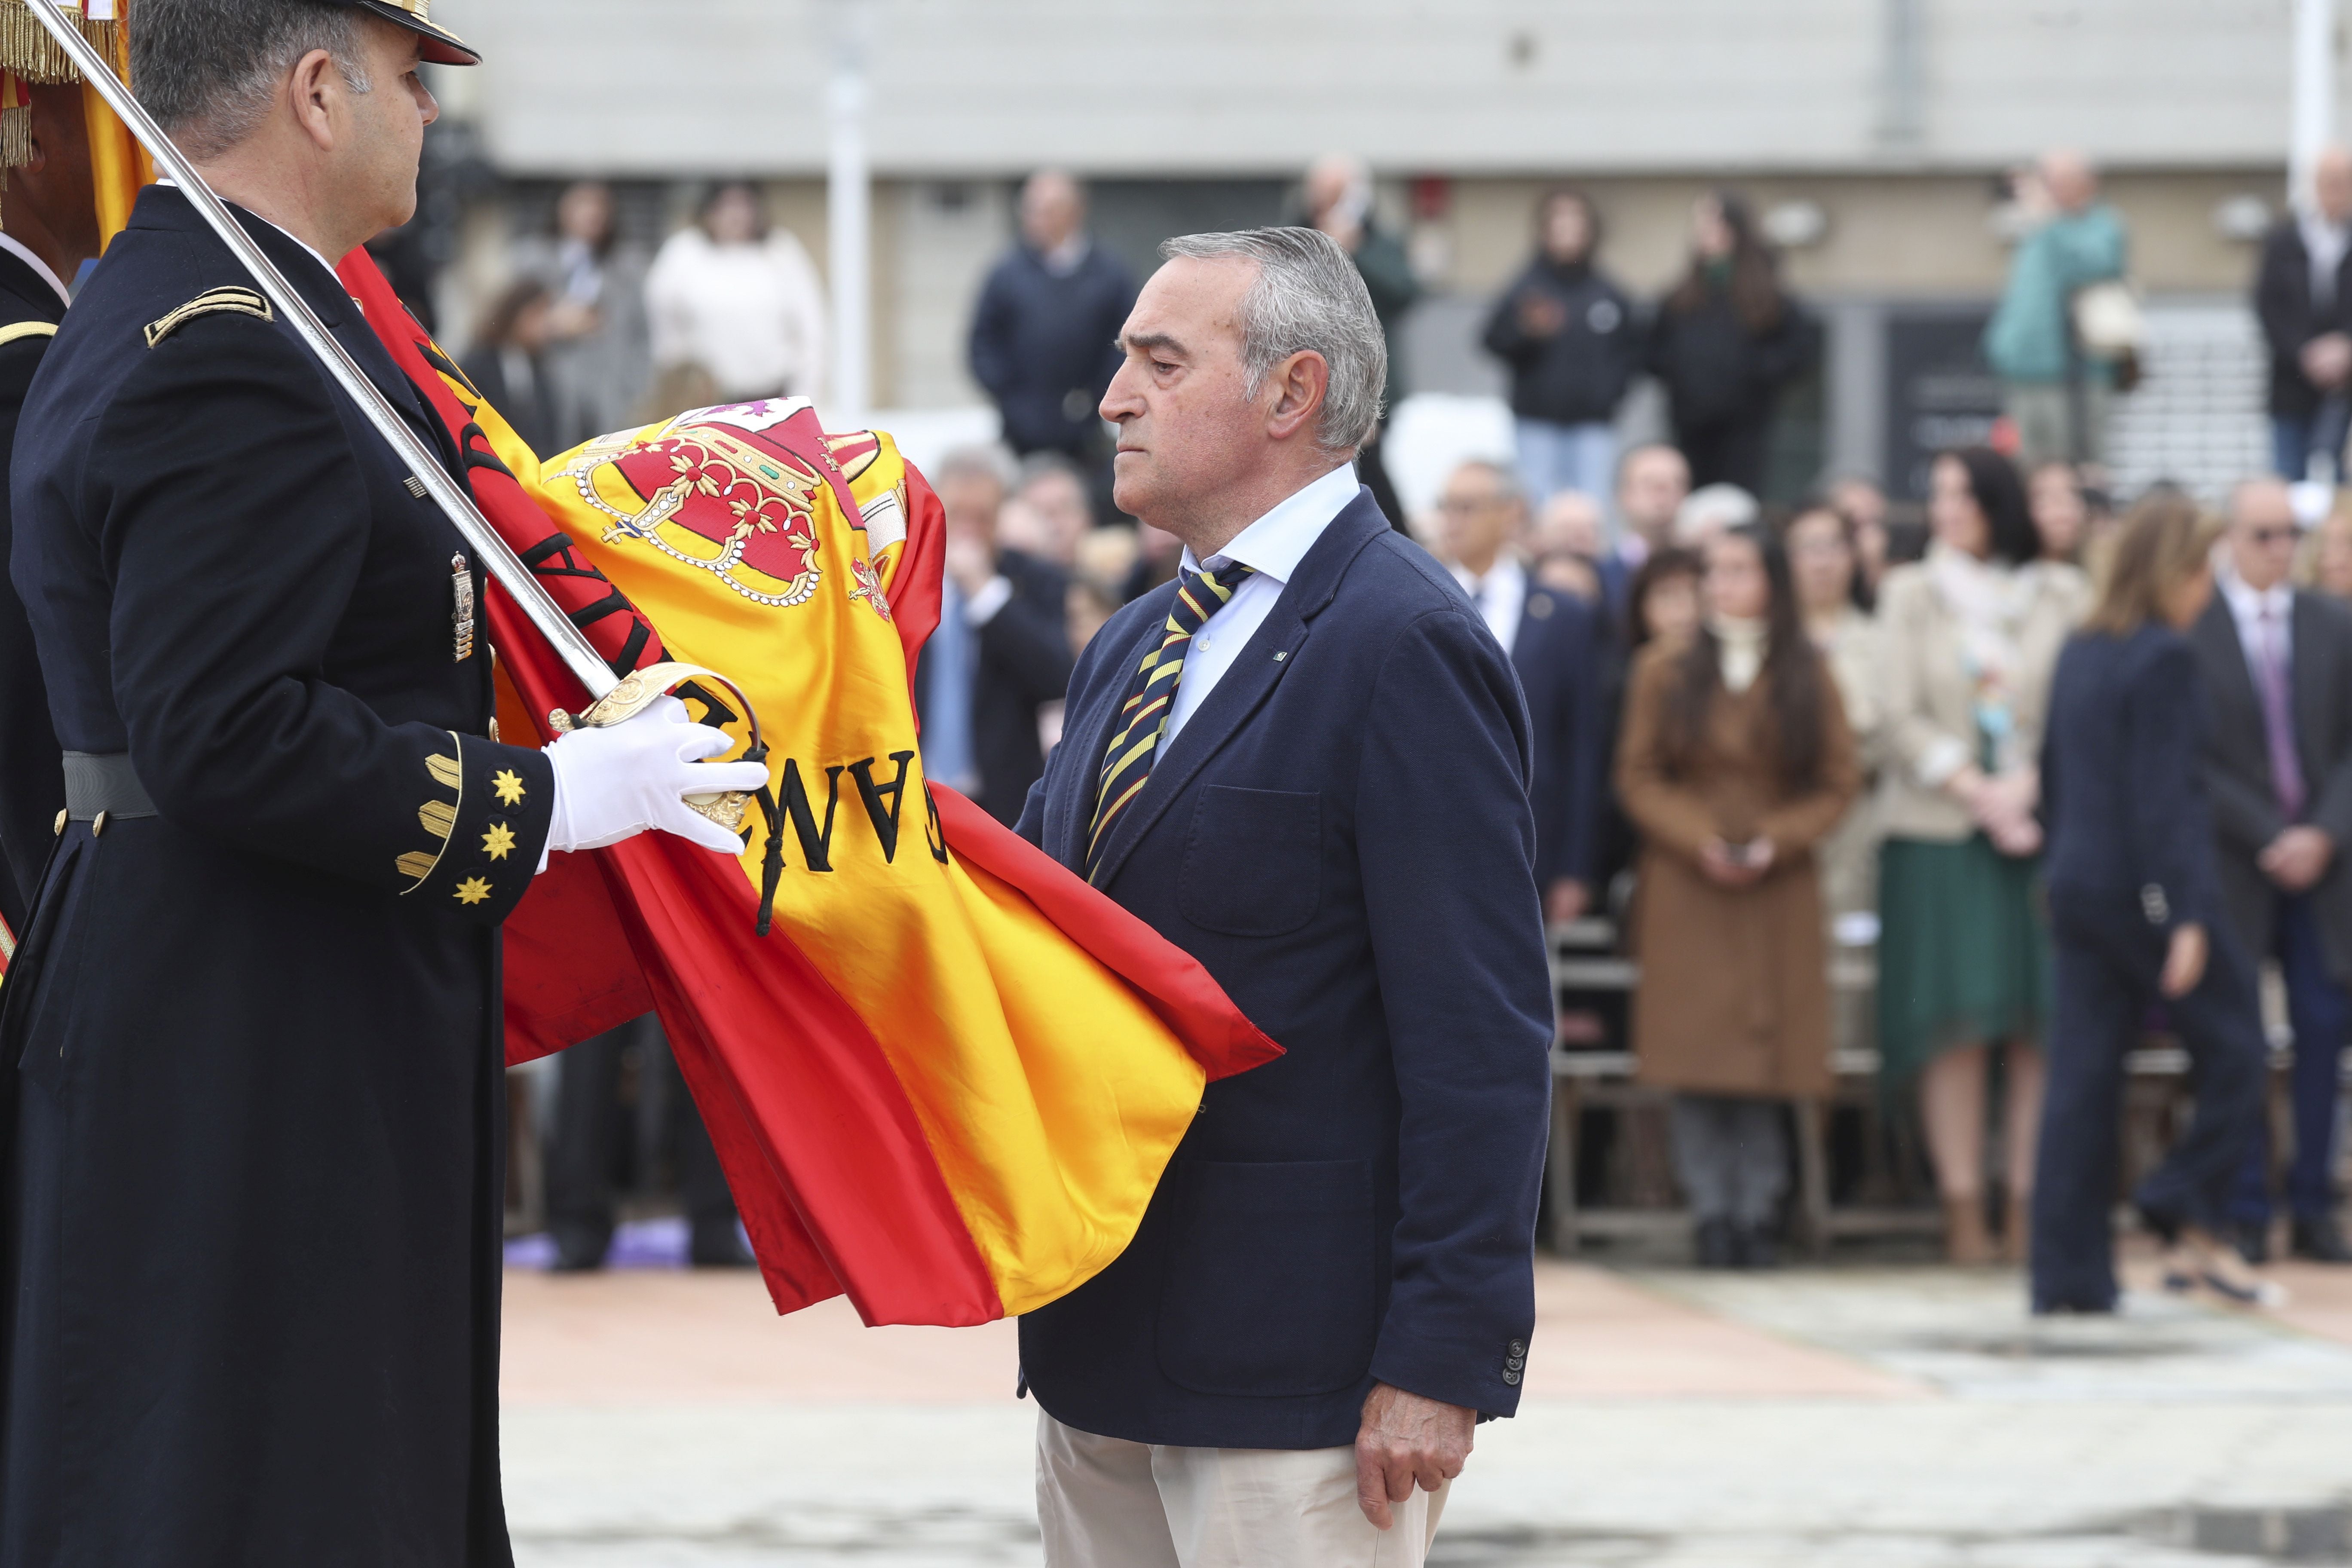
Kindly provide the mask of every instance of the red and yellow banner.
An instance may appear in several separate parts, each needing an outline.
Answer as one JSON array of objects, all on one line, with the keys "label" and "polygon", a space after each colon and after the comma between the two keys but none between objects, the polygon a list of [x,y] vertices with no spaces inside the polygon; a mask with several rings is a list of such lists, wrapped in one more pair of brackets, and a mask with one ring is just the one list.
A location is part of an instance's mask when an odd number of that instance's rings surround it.
[{"label": "red and yellow banner", "polygon": [[[698,411],[540,462],[404,313],[370,260],[356,252],[341,271],[372,322],[467,453],[482,509],[620,668],[673,658],[727,671],[758,709],[770,747],[771,795],[737,864],[656,834],[553,862],[508,926],[509,1054],[554,1049],[656,1005],[716,1142],[776,1302],[785,1311],[846,1289],[868,1322],[970,1323],[1035,1309],[1088,1279],[1126,1247],[1207,1082],[1279,1054],[1192,960],[971,805],[923,777],[909,680],[915,654],[938,619],[943,521],[936,499],[884,434],[825,434],[804,404],[762,403]],[[504,679],[504,737],[520,740],[553,707],[582,707],[584,695],[499,591],[488,606]],[[712,721],[748,740],[740,718],[689,695]],[[754,933],[763,895],[772,895],[772,932]]]}]

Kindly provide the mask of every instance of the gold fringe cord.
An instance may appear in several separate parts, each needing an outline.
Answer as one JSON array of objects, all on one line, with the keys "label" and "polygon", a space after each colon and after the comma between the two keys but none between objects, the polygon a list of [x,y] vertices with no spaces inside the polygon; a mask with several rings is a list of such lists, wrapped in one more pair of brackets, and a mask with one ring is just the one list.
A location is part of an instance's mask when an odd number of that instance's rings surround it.
[{"label": "gold fringe cord", "polygon": [[[78,83],[83,79],[60,48],[35,17],[25,0],[0,0],[0,68],[15,72],[29,81],[46,84]],[[77,17],[79,31],[107,58],[114,58],[117,22],[93,22]]]}]

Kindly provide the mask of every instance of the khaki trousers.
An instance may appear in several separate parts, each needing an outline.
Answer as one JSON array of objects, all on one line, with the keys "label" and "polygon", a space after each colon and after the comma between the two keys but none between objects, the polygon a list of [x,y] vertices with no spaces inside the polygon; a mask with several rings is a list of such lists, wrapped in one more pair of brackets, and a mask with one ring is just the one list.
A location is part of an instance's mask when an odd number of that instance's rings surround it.
[{"label": "khaki trousers", "polygon": [[1394,1508],[1395,1524],[1386,1532],[1373,1528],[1358,1508],[1354,1448],[1303,1450],[1229,1449],[1147,1445],[1079,1432],[1040,1411],[1036,1494],[1047,1568],[1422,1568],[1448,1492],[1420,1492]]}]

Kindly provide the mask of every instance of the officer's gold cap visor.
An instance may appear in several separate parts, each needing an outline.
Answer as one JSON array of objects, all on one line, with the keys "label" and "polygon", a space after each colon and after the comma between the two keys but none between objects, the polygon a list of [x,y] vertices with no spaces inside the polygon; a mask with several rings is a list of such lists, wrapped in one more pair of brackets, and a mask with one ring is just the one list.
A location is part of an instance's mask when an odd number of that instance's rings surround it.
[{"label": "officer's gold cap visor", "polygon": [[349,0],[362,8],[421,35],[425,41],[422,58],[429,62],[455,66],[470,66],[479,63],[480,55],[454,34],[429,19],[431,0]]}]

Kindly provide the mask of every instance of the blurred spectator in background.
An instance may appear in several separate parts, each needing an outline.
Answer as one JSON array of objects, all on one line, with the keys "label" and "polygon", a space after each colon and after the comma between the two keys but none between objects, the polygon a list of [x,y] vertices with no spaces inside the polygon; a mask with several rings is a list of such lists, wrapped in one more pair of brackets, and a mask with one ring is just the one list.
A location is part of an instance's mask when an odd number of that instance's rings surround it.
[{"label": "blurred spectator in background", "polygon": [[1071,579],[1066,603],[1066,626],[1067,640],[1075,661],[1123,602],[1088,577],[1081,576]]},{"label": "blurred spectator in background", "polygon": [[1631,297],[1594,263],[1603,232],[1598,213],[1583,192],[1563,187],[1549,194],[1537,207],[1537,256],[1495,305],[1484,330],[1484,346],[1509,367],[1518,470],[1531,505],[1540,510],[1555,492],[1570,489],[1597,498],[1606,492],[1615,468],[1614,415],[1643,363],[1642,335]]},{"label": "blurred spectator in background", "polygon": [[553,236],[525,240],[517,246],[516,270],[544,281],[553,296],[546,363],[555,451],[567,450],[592,437],[631,427],[646,394],[650,367],[645,280],[650,259],[640,247],[620,241],[614,193],[603,181],[582,181],[566,187],[557,202]]},{"label": "blurred spectator in background", "polygon": [[1110,447],[1097,407],[1120,361],[1114,342],[1136,299],[1137,284],[1125,267],[1087,235],[1085,190],[1074,178],[1059,170],[1033,174],[1022,188],[1019,205],[1020,240],[991,270],[974,310],[968,343],[970,370],[999,410],[1004,440],[1017,456],[1060,453],[1083,473],[1095,511],[1109,515]]},{"label": "blurred spectator in background", "polygon": [[2123,279],[2126,264],[2126,233],[2119,215],[2097,198],[2097,174],[2079,153],[2048,153],[2037,167],[2015,175],[2016,206],[2027,228],[2012,254],[2006,286],[1982,341],[1986,360],[2003,384],[2003,408],[2017,433],[2019,462],[2030,468],[2051,460],[2103,465],[2114,380],[2113,362],[2087,355],[2077,337],[2074,310],[2084,289]]},{"label": "blurred spectator in background", "polygon": [[1538,511],[1529,545],[1535,576],[1545,586],[1572,594],[1589,605],[1601,605],[1603,596],[1599,565],[1605,552],[1603,517],[1593,496],[1578,490],[1560,490],[1547,500]]},{"label": "blurred spectator in background", "polygon": [[1080,543],[1096,527],[1096,515],[1086,476],[1075,461],[1061,452],[1038,452],[1021,463],[1013,497],[1034,512],[1041,525],[1044,542],[1036,553],[1066,572],[1076,568]]},{"label": "blurred spectator in background", "polygon": [[1876,481],[1863,476],[1848,476],[1832,482],[1827,493],[1829,503],[1851,523],[1861,585],[1873,604],[1889,563],[1888,500],[1884,489]]},{"label": "blurred spectator in background", "polygon": [[1441,543],[1447,563],[1514,665],[1531,720],[1534,764],[1530,792],[1537,828],[1536,871],[1549,922],[1579,920],[1591,904],[1596,833],[1608,733],[1602,716],[1603,659],[1596,614],[1582,600],[1532,581],[1518,551],[1528,526],[1528,505],[1513,473],[1492,462],[1472,461],[1460,465],[1448,479],[1440,499]]},{"label": "blurred spectator in background", "polygon": [[1748,490],[1729,482],[1705,485],[1690,493],[1676,510],[1674,525],[1674,542],[1685,548],[1699,549],[1721,532],[1758,522],[1760,510],[1756,496]]},{"label": "blurred spectator in background", "polygon": [[[2284,479],[2242,483],[2233,493],[2219,592],[2189,634],[2204,679],[2206,718],[2205,784],[2216,830],[2221,913],[2252,961],[2277,958],[2295,1044],[2293,1084],[2294,1150],[2287,1183],[2293,1252],[2329,1263],[2352,1262],[2335,1218],[2334,1164],[2341,1050],[2352,1024],[2352,883],[2337,851],[2352,839],[2352,608],[2289,584],[2298,533],[2292,498]],[[2267,1260],[2272,1210],[2270,1139],[2256,1129],[2231,1213],[2240,1250],[2252,1262]]]},{"label": "blurred spectator in background", "polygon": [[945,567],[940,626],[922,650],[918,668],[917,691],[925,776],[955,788],[1006,824],[1017,818],[1030,786],[1044,773],[1039,710],[1065,697],[1073,662],[1068,637],[1067,576],[1055,566],[999,544],[998,524],[1009,485],[1011,463],[999,447],[965,447],[946,454],[929,475],[946,516]]},{"label": "blurred spectator in background", "polygon": [[[557,1059],[556,1109],[544,1159],[545,1198],[559,1273],[601,1269],[613,1239],[621,1199],[616,1176],[631,1141],[641,1156],[667,1150],[681,1206],[688,1221],[688,1261],[696,1267],[748,1268],[755,1265],[739,1228],[737,1211],[707,1130],[683,1081],[656,1016],[649,1014],[568,1048]],[[624,1079],[634,1084],[636,1109],[654,1112],[637,1131],[651,1135],[631,1140]],[[653,1185],[647,1160],[629,1160],[640,1188]]]},{"label": "blurred spectator in background", "polygon": [[1726,193],[1703,196],[1693,205],[1691,269],[1657,310],[1649,336],[1648,363],[1665,386],[1675,445],[1687,458],[1693,484],[1729,483],[1758,496],[1764,492],[1771,426],[1782,390],[1811,369],[1819,350],[1819,329],[1779,282],[1777,259],[1759,237],[1745,202]]},{"label": "blurred spectator in background", "polygon": [[1825,925],[1813,847],[1841,819],[1860,788],[1855,754],[1836,688],[1804,630],[1785,552],[1764,529],[1746,526],[1717,536],[1706,548],[1705,622],[1696,636],[1645,651],[1633,674],[1616,773],[1619,795],[1643,839],[1633,939],[1642,971],[1633,1013],[1639,1080],[1678,1091],[1673,1110],[1675,1167],[1697,1224],[1698,1259],[1703,1267],[1769,1267],[1777,1261],[1778,1215],[1789,1172],[1781,1100],[1824,1097],[1832,1088]]},{"label": "blurred spectator in background", "polygon": [[1632,580],[1653,552],[1673,544],[1675,517],[1691,487],[1690,468],[1682,454],[1671,446],[1653,444],[1631,448],[1620,460],[1616,489],[1618,532],[1612,551],[1601,561],[1601,575],[1611,605],[1620,613],[1624,609]]},{"label": "blurred spectator in background", "polygon": [[2041,558],[2079,566],[2084,564],[2088,514],[2079,472],[2073,463],[2051,460],[2033,467],[2028,480],[2029,508],[2040,543]]},{"label": "blurred spectator in background", "polygon": [[1305,174],[1301,194],[1306,223],[1329,236],[1351,257],[1367,288],[1387,344],[1388,358],[1381,421],[1356,458],[1357,472],[1396,530],[1407,531],[1405,513],[1391,481],[1381,446],[1389,421],[1406,392],[1400,336],[1402,320],[1422,292],[1402,242],[1378,226],[1374,211],[1374,184],[1370,168],[1359,158],[1339,153],[1319,158]]},{"label": "blurred spectator in background", "polygon": [[[1874,778],[1879,702],[1878,630],[1860,573],[1853,523],[1822,499],[1802,503],[1786,525],[1785,537],[1793,584],[1807,633],[1837,684],[1865,787]],[[1877,812],[1865,793],[1818,849],[1824,898],[1832,918],[1876,910]]]},{"label": "blurred spectator in background", "polygon": [[656,255],[645,286],[656,371],[691,363],[707,370],[725,400],[821,395],[827,342],[824,297],[815,270],[800,241],[786,229],[770,225],[761,193],[749,182],[735,181],[717,185],[700,205],[697,222],[672,235]]},{"label": "blurred spectator in background", "polygon": [[2299,554],[2297,582],[2339,600],[2352,602],[2352,492],[2338,492],[2329,512],[2312,531]]},{"label": "blurred spectator in background", "polygon": [[494,302],[482,325],[477,344],[459,363],[467,377],[538,457],[547,458],[565,449],[557,446],[551,385],[544,357],[551,337],[551,298],[547,285],[537,278],[525,277],[511,282]]},{"label": "blurred spectator in background", "polygon": [[2310,197],[2273,227],[2263,243],[2252,299],[2272,360],[2269,395],[2274,472],[2291,481],[2340,479],[2347,429],[2352,424],[2352,152],[2332,143],[2315,159]]},{"label": "blurred spectator in background", "polygon": [[2021,1260],[2043,1075],[2039,1042],[2048,1019],[2047,935],[2036,892],[2038,764],[2052,668],[2089,597],[2080,571],[2040,559],[2041,550],[2018,471],[2000,454],[1977,447],[1938,456],[1930,472],[1933,542],[1924,563],[1889,571],[1880,599],[1884,743],[1878,1004],[1883,1082],[1894,1089],[1919,1080],[1928,1146],[1948,1215],[1948,1248],[1953,1262],[1981,1263],[1991,1258],[1984,1210],[1988,1047],[2004,1042],[2008,1217],[2003,1249]]},{"label": "blurred spectator in background", "polygon": [[[1669,544],[1649,553],[1630,581],[1622,619],[1623,638],[1608,672],[1605,710],[1612,741],[1610,754],[1613,757],[1623,730],[1627,680],[1641,654],[1654,644],[1684,642],[1696,636],[1702,616],[1699,586],[1705,563],[1698,553]],[[1611,766],[1601,828],[1601,848],[1596,864],[1596,886],[1607,890],[1630,866],[1640,846],[1615,789],[1616,769]]]},{"label": "blurred spectator in background", "polygon": [[2222,918],[2200,758],[2205,740],[2196,655],[2183,637],[2211,597],[2213,527],[2185,495],[2159,490],[2138,503],[2122,529],[2097,608],[2057,664],[2042,767],[2049,837],[2048,897],[2055,942],[2056,1002],[2048,1113],[2040,1129],[2042,1184],[2033,1214],[2031,1302],[2036,1313],[2113,1311],[2118,1296],[2113,1265],[2113,1225],[2125,1068],[2157,1004],[2189,1056],[2197,1106],[2188,1130],[2133,1195],[2141,1220],[2166,1246],[2165,1285],[2184,1291],[2200,1283],[2242,1304],[2282,1300],[2223,1239],[2230,1191],[2260,1119],[2265,1057],[2253,967]]}]

